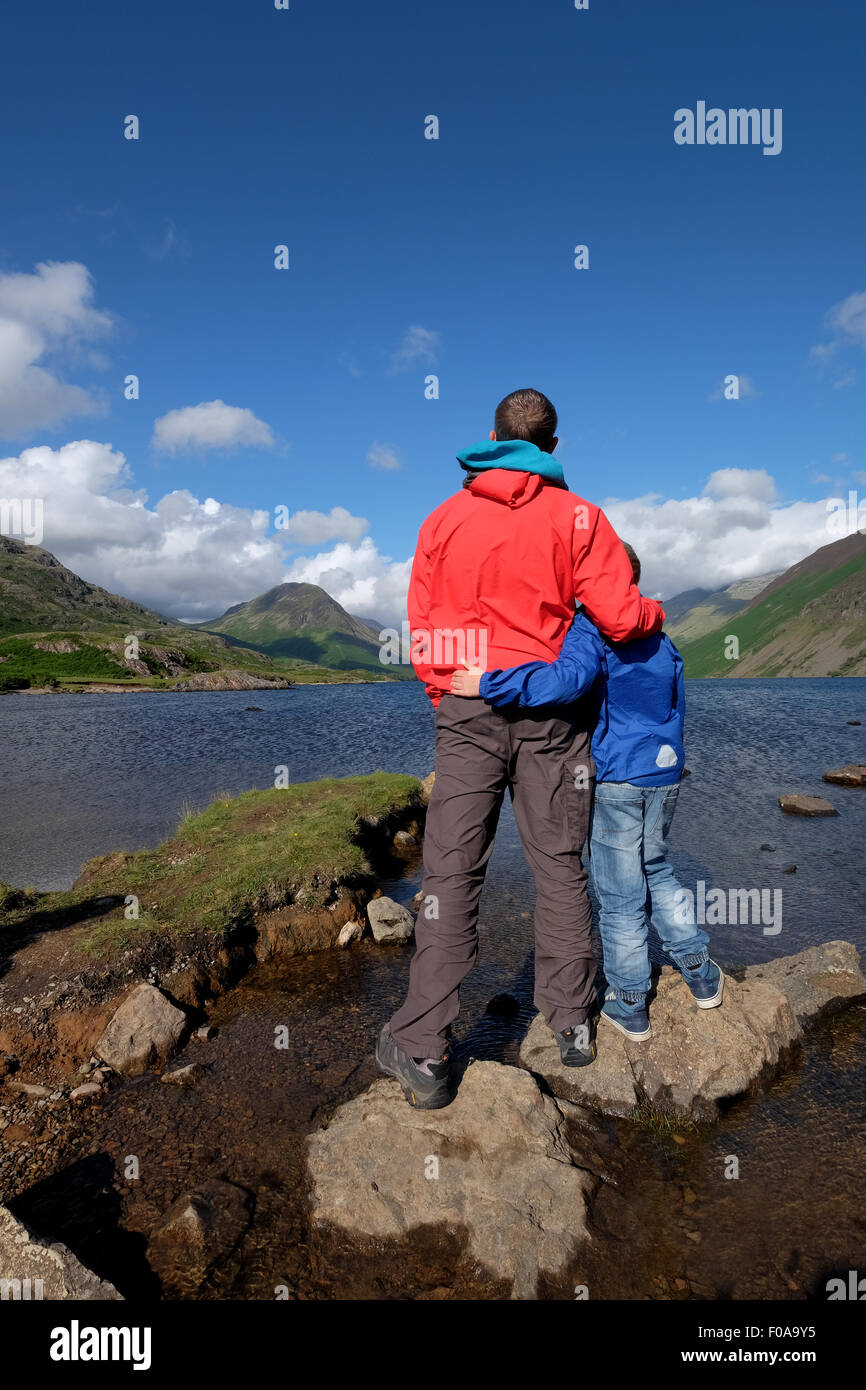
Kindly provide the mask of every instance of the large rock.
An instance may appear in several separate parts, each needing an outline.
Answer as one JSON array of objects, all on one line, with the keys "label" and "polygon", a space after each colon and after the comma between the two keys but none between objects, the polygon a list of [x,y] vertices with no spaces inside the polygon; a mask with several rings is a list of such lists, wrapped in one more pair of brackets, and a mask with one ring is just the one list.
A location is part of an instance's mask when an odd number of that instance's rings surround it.
[{"label": "large rock", "polygon": [[823,774],[823,780],[828,783],[852,787],[866,787],[866,765],[860,764],[853,764],[837,769],[829,770]]},{"label": "large rock", "polygon": [[0,1206],[0,1301],[8,1299],[51,1300],[121,1300],[121,1296],[114,1286],[102,1280],[80,1263],[66,1246],[41,1239],[9,1212],[7,1208]]},{"label": "large rock", "polygon": [[412,1228],[431,1226],[466,1229],[471,1255],[499,1278],[511,1280],[514,1298],[535,1298],[540,1271],[561,1272],[586,1236],[586,1204],[598,1181],[574,1163],[563,1130],[563,1111],[526,1072],[484,1060],[470,1066],[450,1107],[429,1113],[408,1106],[397,1081],[381,1080],[338,1110],[328,1126],[308,1139],[308,1163],[313,1182],[312,1214],[315,1227],[332,1227],[377,1240],[399,1237]]},{"label": "large rock", "polygon": [[852,944],[844,941],[832,941],[762,965],[749,967],[745,973],[751,980],[769,982],[785,994],[799,1024],[804,1026],[829,1013],[833,1013],[866,996],[866,981],[857,950]]},{"label": "large rock", "polygon": [[749,967],[735,979],[727,976],[722,1006],[699,1011],[678,971],[665,967],[649,1010],[654,1036],[645,1043],[632,1042],[604,1022],[598,1024],[598,1059],[586,1069],[563,1068],[555,1039],[540,1015],[533,1022],[520,1049],[520,1064],[543,1079],[556,1096],[618,1116],[628,1117],[647,1101],[658,1111],[681,1120],[714,1120],[722,1103],[752,1090],[775,1073],[786,1049],[801,1036],[805,1023],[866,994],[866,983],[855,948],[846,942],[832,942],[765,965]]},{"label": "large rock", "polygon": [[171,1056],[184,1034],[187,1024],[186,1014],[172,1004],[159,989],[142,982],[126,999],[113,1016],[95,1048],[96,1055],[117,1072],[126,1075],[141,1075],[150,1065],[162,1062]]},{"label": "large rock", "polygon": [[824,817],[835,816],[839,814],[838,810],[829,802],[821,798],[798,794],[784,794],[779,796],[779,804],[783,812],[806,817]]},{"label": "large rock", "polygon": [[152,1233],[148,1243],[148,1261],[161,1280],[165,1292],[191,1293],[199,1286],[211,1268],[229,1255],[249,1226],[251,1219],[252,1199],[246,1190],[224,1180],[211,1180],[194,1191],[182,1194],[172,1205]]},{"label": "large rock", "polygon": [[367,913],[374,938],[378,942],[404,942],[412,937],[415,924],[414,917],[407,909],[390,898],[382,896],[371,900],[367,907]]}]

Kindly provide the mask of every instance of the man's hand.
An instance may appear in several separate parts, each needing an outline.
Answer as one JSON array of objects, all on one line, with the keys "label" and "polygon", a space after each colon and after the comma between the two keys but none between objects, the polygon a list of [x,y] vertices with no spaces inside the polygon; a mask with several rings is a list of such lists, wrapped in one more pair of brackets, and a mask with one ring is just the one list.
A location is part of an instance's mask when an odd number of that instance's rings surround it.
[{"label": "man's hand", "polygon": [[464,697],[478,697],[481,677],[484,673],[483,668],[471,667],[464,663],[465,670],[455,671],[452,677],[450,693],[456,695]]}]

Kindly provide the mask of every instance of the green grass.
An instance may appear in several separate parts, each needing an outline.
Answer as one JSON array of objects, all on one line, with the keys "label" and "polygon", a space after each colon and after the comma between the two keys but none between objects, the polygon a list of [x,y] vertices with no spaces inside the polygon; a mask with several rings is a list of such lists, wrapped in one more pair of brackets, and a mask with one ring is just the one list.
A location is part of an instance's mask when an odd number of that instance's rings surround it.
[{"label": "green grass", "polygon": [[[360,880],[372,872],[358,837],[360,822],[421,808],[420,783],[412,776],[379,772],[367,776],[300,783],[283,790],[250,791],[234,798],[219,797],[203,812],[185,815],[175,835],[155,849],[107,855],[86,865],[83,886],[68,894],[41,894],[37,910],[41,914],[71,911],[96,898],[118,898],[117,906],[93,916],[77,942],[84,951],[102,956],[113,954],[156,933],[178,941],[195,932],[219,934],[231,924],[253,919],[258,911],[294,904],[310,908],[327,906],[335,884]],[[139,919],[126,920],[122,903],[130,894],[139,900]],[[7,912],[5,921],[20,920],[35,908],[31,902],[24,910]]]},{"label": "green grass", "polygon": [[[0,657],[7,658],[0,663],[0,677],[24,678],[37,687],[53,680],[77,679],[100,680],[104,678],[129,679],[129,673],[97,646],[87,643],[81,633],[64,632],[62,633],[38,634],[34,637],[8,637],[0,641]],[[70,653],[55,653],[37,649],[35,641],[71,640],[80,644],[77,651]]]}]

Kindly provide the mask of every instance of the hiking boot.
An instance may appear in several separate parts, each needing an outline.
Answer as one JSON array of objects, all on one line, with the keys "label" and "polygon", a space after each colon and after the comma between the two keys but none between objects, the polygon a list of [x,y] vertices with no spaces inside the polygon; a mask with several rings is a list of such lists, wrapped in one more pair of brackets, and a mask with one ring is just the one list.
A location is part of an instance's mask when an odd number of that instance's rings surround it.
[{"label": "hiking boot", "polygon": [[376,1066],[381,1074],[393,1077],[400,1082],[405,1096],[411,1105],[421,1109],[437,1109],[446,1107],[453,1100],[453,1086],[450,1056],[448,1050],[439,1060],[413,1059],[400,1048],[392,1037],[389,1026],[385,1025],[380,1034],[375,1051]]},{"label": "hiking boot", "polygon": [[614,1027],[631,1040],[639,1042],[646,1040],[653,1036],[645,1000],[637,1003],[628,1001],[611,992],[607,994],[601,1011],[601,1018]]},{"label": "hiking boot", "polygon": [[581,1067],[590,1065],[595,1059],[597,1054],[595,1017],[591,1017],[584,1023],[554,1034],[559,1045],[562,1064],[569,1067]]},{"label": "hiking boot", "polygon": [[681,972],[699,1008],[708,1009],[718,1006],[722,1001],[725,977],[719,966],[708,958],[701,966],[691,969],[682,966]]}]

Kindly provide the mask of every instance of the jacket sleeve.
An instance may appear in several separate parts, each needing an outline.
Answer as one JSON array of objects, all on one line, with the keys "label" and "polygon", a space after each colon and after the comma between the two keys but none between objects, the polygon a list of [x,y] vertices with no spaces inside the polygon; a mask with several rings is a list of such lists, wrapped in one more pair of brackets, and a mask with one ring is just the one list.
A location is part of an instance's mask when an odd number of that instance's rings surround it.
[{"label": "jacket sleeve", "polygon": [[591,689],[602,669],[602,646],[597,634],[585,630],[579,618],[567,632],[559,657],[551,663],[533,662],[503,670],[488,672],[481,678],[480,695],[489,703],[495,706],[514,704],[524,707],[568,704],[582,697]]},{"label": "jacket sleeve", "polygon": [[410,658],[418,679],[424,683],[428,695],[434,702],[441,693],[439,686],[432,683],[433,672],[430,662],[432,654],[429,618],[431,563],[426,544],[425,528],[423,526],[416,546],[411,572],[407,603],[408,616],[411,639]]},{"label": "jacket sleeve", "polygon": [[[641,595],[632,577],[631,566],[622,544],[604,513],[599,509],[584,505],[576,511],[573,546],[574,582],[575,597],[601,632],[614,642],[623,642],[654,634],[663,626],[665,615],[660,603]],[[580,525],[585,516],[586,524]]]}]

